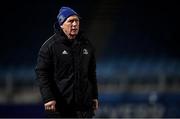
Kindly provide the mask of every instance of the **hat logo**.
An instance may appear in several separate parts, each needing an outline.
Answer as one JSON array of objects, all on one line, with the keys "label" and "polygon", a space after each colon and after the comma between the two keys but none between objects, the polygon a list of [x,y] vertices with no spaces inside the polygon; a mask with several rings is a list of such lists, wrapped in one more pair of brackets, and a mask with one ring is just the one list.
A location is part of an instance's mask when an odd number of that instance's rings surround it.
[{"label": "hat logo", "polygon": [[64,21],[65,17],[61,15],[60,17],[59,15],[59,22],[62,23]]}]

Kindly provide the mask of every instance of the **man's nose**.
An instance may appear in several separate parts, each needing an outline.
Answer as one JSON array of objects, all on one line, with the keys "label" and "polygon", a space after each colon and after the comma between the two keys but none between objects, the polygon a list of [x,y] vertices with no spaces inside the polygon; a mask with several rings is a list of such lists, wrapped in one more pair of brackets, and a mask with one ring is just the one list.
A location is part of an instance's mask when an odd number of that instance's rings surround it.
[{"label": "man's nose", "polygon": [[72,25],[75,26],[77,25],[77,21],[73,21]]}]

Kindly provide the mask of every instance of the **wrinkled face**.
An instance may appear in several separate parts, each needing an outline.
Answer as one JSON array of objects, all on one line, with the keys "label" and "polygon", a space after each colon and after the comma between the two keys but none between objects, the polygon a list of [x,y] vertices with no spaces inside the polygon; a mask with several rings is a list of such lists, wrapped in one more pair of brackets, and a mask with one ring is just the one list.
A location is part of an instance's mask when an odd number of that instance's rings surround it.
[{"label": "wrinkled face", "polygon": [[69,17],[66,19],[66,20],[61,26],[62,29],[69,39],[74,39],[77,35],[79,31],[79,23],[80,25],[78,16],[74,15]]}]

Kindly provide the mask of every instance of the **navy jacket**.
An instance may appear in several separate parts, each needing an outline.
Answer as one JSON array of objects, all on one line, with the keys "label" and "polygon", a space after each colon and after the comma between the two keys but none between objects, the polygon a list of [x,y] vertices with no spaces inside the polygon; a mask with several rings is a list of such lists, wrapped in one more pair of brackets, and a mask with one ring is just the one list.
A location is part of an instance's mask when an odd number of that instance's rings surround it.
[{"label": "navy jacket", "polygon": [[96,64],[94,52],[94,49],[90,41],[85,38],[81,33],[72,41],[68,40],[67,37],[61,29],[56,31],[56,33],[47,40],[41,47],[38,54],[37,64],[35,69],[39,86],[43,101],[47,102],[51,100],[56,100],[60,108],[69,108],[77,110],[84,110],[92,108],[92,99],[98,99],[98,93],[96,75]]}]

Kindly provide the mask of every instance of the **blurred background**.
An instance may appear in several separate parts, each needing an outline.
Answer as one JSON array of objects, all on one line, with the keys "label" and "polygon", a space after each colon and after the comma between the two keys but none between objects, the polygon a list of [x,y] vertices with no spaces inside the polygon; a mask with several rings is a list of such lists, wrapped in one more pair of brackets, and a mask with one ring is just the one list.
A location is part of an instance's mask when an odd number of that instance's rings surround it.
[{"label": "blurred background", "polygon": [[96,113],[96,117],[126,117],[130,118],[135,117],[140,118],[154,117],[158,118],[173,117],[180,117],[180,54],[178,24],[179,26],[179,6],[176,0],[162,1],[150,0],[152,1],[142,0],[56,0],[20,0],[16,1],[4,1],[1,5],[1,27],[0,31],[1,35],[0,52],[0,117],[44,117],[43,105],[37,85],[34,69],[38,51],[41,46],[54,32],[53,25],[56,19],[60,6],[67,6],[72,7],[75,11],[81,15],[81,27],[92,42],[96,49],[97,65],[97,74],[99,93],[100,108]]}]

